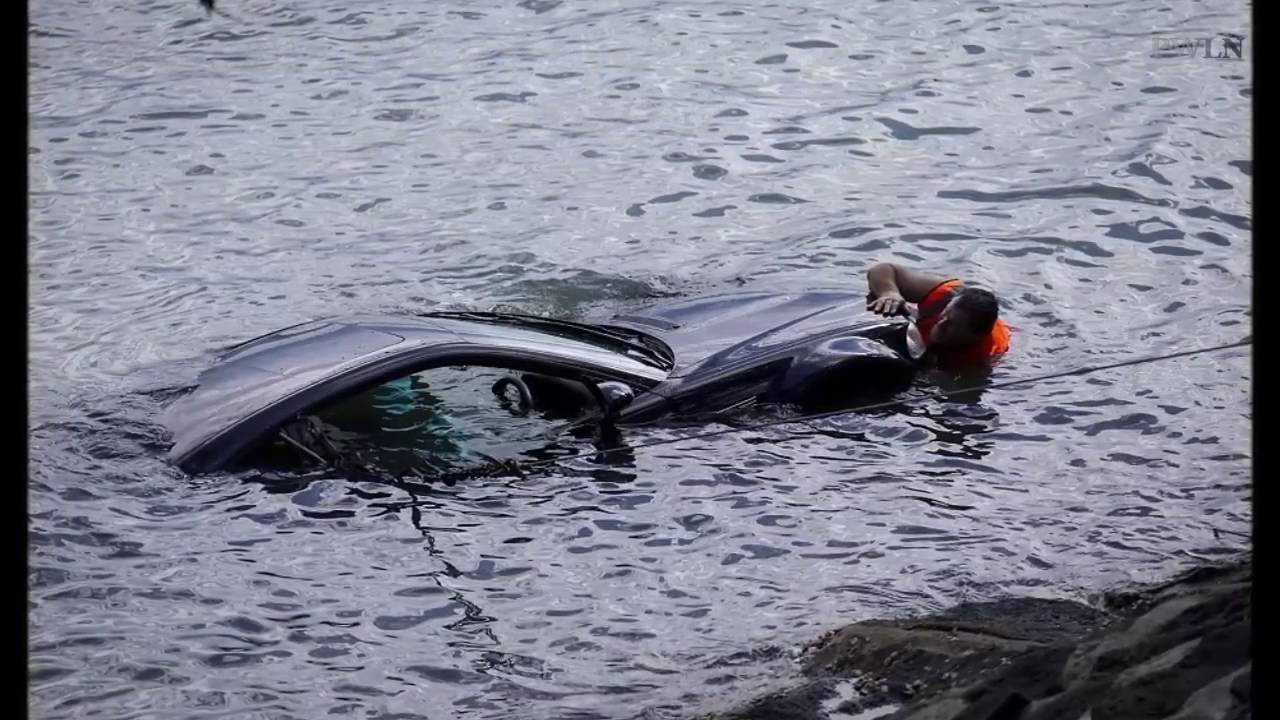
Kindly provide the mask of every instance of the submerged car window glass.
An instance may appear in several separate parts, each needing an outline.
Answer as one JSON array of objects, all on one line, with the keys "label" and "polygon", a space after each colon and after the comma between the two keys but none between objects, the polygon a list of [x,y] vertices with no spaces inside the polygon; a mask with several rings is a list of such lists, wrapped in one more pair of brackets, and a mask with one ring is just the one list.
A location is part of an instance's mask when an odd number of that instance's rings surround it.
[{"label": "submerged car window glass", "polygon": [[[319,410],[284,429],[292,439],[326,460],[340,459],[366,467],[405,475],[432,473],[483,464],[487,458],[516,459],[524,453],[552,445],[552,434],[562,421],[537,412],[524,412],[507,397],[494,394],[494,384],[511,373],[503,369],[465,366],[436,368],[394,380]],[[273,459],[290,453],[287,441],[278,439],[268,448]],[[294,462],[305,460],[294,447]]]}]

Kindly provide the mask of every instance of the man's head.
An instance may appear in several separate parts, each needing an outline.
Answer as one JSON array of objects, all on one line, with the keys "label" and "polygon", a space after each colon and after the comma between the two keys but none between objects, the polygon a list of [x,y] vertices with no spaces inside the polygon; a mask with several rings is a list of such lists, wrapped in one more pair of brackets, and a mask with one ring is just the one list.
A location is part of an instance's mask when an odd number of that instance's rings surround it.
[{"label": "man's head", "polygon": [[998,317],[998,304],[994,295],[989,291],[983,289],[966,287],[961,289],[941,313],[930,334],[930,344],[944,350],[957,350],[970,346],[979,341],[990,333]]}]

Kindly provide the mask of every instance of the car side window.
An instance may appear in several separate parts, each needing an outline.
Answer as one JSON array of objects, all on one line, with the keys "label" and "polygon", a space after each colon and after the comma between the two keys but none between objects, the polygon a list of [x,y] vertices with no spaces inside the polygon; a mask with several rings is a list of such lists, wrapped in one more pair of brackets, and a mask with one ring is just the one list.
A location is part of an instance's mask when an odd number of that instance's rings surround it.
[{"label": "car side window", "polygon": [[[336,458],[400,475],[426,475],[485,463],[489,459],[518,459],[521,455],[555,444],[557,429],[565,424],[565,419],[588,411],[595,400],[576,378],[516,373],[502,368],[469,365],[434,368],[393,380],[310,413],[284,429],[295,443],[276,438],[272,455],[297,443],[329,462]],[[532,407],[517,389],[521,384],[534,393]],[[306,451],[294,449],[295,459],[305,459]],[[580,394],[575,398],[564,397],[573,390]]]}]

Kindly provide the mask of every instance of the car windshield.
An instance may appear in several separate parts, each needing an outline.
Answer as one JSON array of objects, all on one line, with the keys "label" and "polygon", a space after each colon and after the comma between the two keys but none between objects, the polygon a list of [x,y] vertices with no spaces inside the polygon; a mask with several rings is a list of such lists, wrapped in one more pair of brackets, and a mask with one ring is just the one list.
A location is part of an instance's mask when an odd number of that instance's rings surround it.
[{"label": "car windshield", "polygon": [[551,318],[515,314],[463,311],[443,311],[423,314],[423,316],[535,328],[543,332],[583,342],[624,354],[653,367],[666,371],[674,367],[674,353],[666,344],[654,337],[633,329],[609,325],[598,325]]}]

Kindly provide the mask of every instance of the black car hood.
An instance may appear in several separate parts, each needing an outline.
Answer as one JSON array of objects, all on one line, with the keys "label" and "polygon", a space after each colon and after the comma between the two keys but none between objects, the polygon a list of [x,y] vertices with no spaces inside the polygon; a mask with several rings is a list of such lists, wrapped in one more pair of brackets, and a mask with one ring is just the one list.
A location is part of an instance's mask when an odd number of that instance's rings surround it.
[{"label": "black car hood", "polygon": [[887,321],[866,311],[866,295],[851,291],[834,289],[793,293],[762,291],[729,293],[698,298],[613,317],[609,322],[653,334],[677,350],[676,365],[670,374],[671,378],[686,378],[763,355],[776,348],[808,338],[840,331],[853,332],[885,325]]}]

